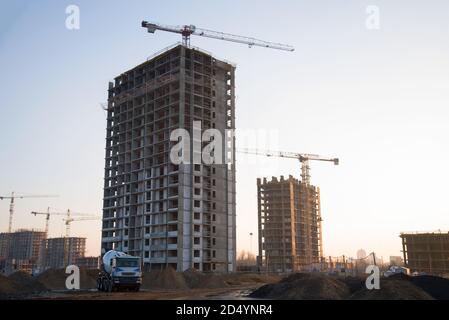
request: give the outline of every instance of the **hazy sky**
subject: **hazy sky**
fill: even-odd
[[[104,158],[105,115],[99,104],[107,100],[107,83],[119,74],[135,66],[157,51],[180,40],[178,35],[161,32],[151,35],[139,26],[142,19],[169,24],[194,24],[199,27],[291,44],[296,47],[296,52],[285,52],[196,37],[192,38],[192,44],[236,63],[236,113],[238,130],[275,130],[279,138],[279,145],[269,146],[273,149],[337,156],[342,160],[339,167],[326,163],[312,163],[312,182],[321,187],[325,255],[353,255],[360,248],[385,256],[401,254],[399,233],[403,231],[449,229],[449,201],[447,183],[449,179],[449,109],[449,1],[348,1],[199,1],[1,1],[0,5],[0,195],[16,192],[60,194],[58,199],[17,200],[14,227],[44,228],[44,217],[30,216],[30,210],[44,210],[48,207],[101,214]],[[256,177],[285,174],[299,176],[300,166],[296,160],[248,159],[258,163],[243,164],[244,157],[239,156],[237,170],[237,216],[238,250],[257,249],[257,220]],[[100,221],[73,222],[72,235],[88,236],[88,254],[98,254],[100,246]],[[65,8],[70,4],[78,5],[81,13],[80,30],[67,30]],[[370,30],[366,28],[367,5],[377,5],[380,11],[380,30]],[[0,231],[7,230],[9,202],[4,200],[0,202]],[[57,237],[65,232],[62,220],[56,216],[51,222],[50,234]],[[249,232],[255,233],[251,246]]]

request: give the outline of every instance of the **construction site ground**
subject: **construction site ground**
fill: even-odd
[[[145,273],[140,292],[99,292],[95,289],[97,270],[81,270],[80,278],[81,282],[81,289],[74,291],[65,290],[65,281],[67,276],[63,270],[48,270],[37,277],[32,277],[25,273],[19,272],[8,277],[0,276],[0,299],[40,299],[101,300],[193,300],[197,299],[204,300],[211,299],[215,300],[256,299],[311,300],[428,300],[436,299],[441,300],[449,300],[449,279],[432,276],[424,276],[412,277],[401,275],[380,279],[380,290],[368,290],[365,285],[365,277],[340,277],[317,273],[298,273],[287,276],[243,273],[227,274],[205,274],[192,270],[181,273],[169,270]]]

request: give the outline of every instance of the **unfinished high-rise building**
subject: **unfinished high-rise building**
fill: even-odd
[[[41,270],[49,269],[53,269],[64,268],[72,264],[76,264],[79,258],[85,257],[86,243],[86,238],[76,237],[60,237],[58,238],[51,238],[46,240],[45,243],[43,256]]]
[[[437,232],[425,232],[405,233],[401,233],[403,257],[406,267],[410,268],[412,272],[424,272],[429,274],[444,275],[449,275],[449,233],[439,231]]]
[[[303,270],[312,270],[320,263],[323,256],[322,250],[321,229],[320,196],[319,188],[301,182],[291,176],[286,180],[282,175],[279,181],[275,176],[271,181],[257,179],[258,199],[259,252],[258,262],[262,270],[273,272],[293,272]]]
[[[21,229],[11,233],[0,233],[0,258],[3,262],[3,273],[11,273],[17,271],[22,271],[31,273],[34,270],[38,268],[43,247],[46,237],[46,233],[41,231]]]
[[[234,137],[227,130],[234,129],[234,65],[217,59],[202,50],[182,45],[175,45],[150,58],[145,62],[115,78],[115,82],[109,84],[109,96],[108,101],[102,237],[102,252],[112,249],[120,250],[142,258],[146,269],[159,269],[171,267],[178,271],[194,268],[203,271],[231,272],[235,270],[236,248],[235,209],[235,192]],[[194,145],[206,146],[207,142],[193,132],[194,121],[200,121],[203,132],[208,129],[217,129],[223,137],[221,145],[226,152],[221,153],[221,163],[207,164],[193,159],[202,153],[193,150]],[[174,164],[170,159],[171,148],[179,142],[169,139],[175,129],[185,128],[193,138],[190,145],[189,163]]]

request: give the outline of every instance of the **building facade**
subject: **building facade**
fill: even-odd
[[[120,250],[132,255],[141,257],[147,270],[171,267],[178,271],[194,268],[203,271],[231,272],[235,270],[236,250],[235,215],[235,191],[234,136],[227,131],[235,128],[234,76],[235,65],[219,60],[199,49],[180,45],[176,45],[149,59],[144,63],[118,76],[109,86],[102,238],[102,252],[112,249]],[[210,165],[201,160],[201,154],[194,146],[204,147],[207,143],[202,134],[206,129],[217,129],[222,135],[221,147],[227,152],[213,154],[219,160]],[[181,128],[185,130],[193,137],[188,152],[183,154],[188,161],[177,165],[170,159],[171,149],[179,142],[170,140],[173,131]],[[198,129],[194,122],[202,127],[198,135]]]
[[[305,184],[291,176],[286,180],[282,175],[279,180],[274,176],[271,181],[257,179],[258,199],[259,250],[258,262],[261,269],[273,272],[293,272],[303,270],[312,270],[320,267],[322,256],[320,197],[319,188]]]
[[[437,232],[419,232],[417,233],[401,233],[403,257],[404,261],[406,267],[410,268],[412,272],[424,272],[429,274],[444,275],[449,274],[449,233]]]
[[[43,265],[40,270],[65,268],[69,265],[76,264],[79,258],[85,257],[86,243],[86,238],[74,237],[61,237],[59,238],[50,238],[45,241],[43,260]]]
[[[11,233],[0,233],[0,260],[2,260],[1,272],[7,274],[18,271],[22,271],[30,273],[34,270],[38,268],[43,246],[46,238],[46,233],[41,231],[21,229]]]

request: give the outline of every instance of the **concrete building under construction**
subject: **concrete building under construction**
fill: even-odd
[[[258,199],[259,252],[259,264],[262,270],[273,272],[293,272],[301,270],[311,270],[319,265],[323,256],[322,249],[320,199],[320,193],[319,188],[301,182],[291,176],[286,180],[282,175],[279,181],[275,176],[271,181],[257,179]]]
[[[185,45],[175,45],[165,50],[132,69],[116,77],[114,83],[110,83],[108,100],[102,238],[102,252],[112,249],[120,250],[142,258],[146,269],[159,269],[171,267],[178,271],[194,268],[203,271],[229,272],[235,270],[236,250],[235,205],[235,193],[234,138],[228,136],[229,130],[234,128],[234,65],[217,59],[202,50]],[[192,149],[199,144],[202,149],[209,142],[201,141],[206,129],[217,129],[220,133],[222,150],[220,163],[207,164],[198,159],[202,151]],[[180,164],[173,163],[170,158],[171,150],[178,142],[170,140],[171,132],[180,128],[185,129],[192,138],[189,149],[184,151],[188,161]],[[202,130],[195,133],[194,121],[200,121]]]
[[[51,238],[46,240],[45,243],[43,256],[41,270],[52,269],[64,268],[72,264],[77,264],[79,258],[85,257],[86,243],[86,238],[76,237],[61,237],[59,238]]]
[[[430,274],[440,275],[449,274],[449,233],[437,232],[418,232],[414,233],[401,233],[403,257],[406,266],[411,269],[412,272],[424,272]]]
[[[46,233],[41,231],[20,229],[14,232],[8,233],[0,233],[0,256],[2,273],[8,274],[17,271],[22,271],[30,273],[34,270],[38,268],[44,242],[46,238]]]

